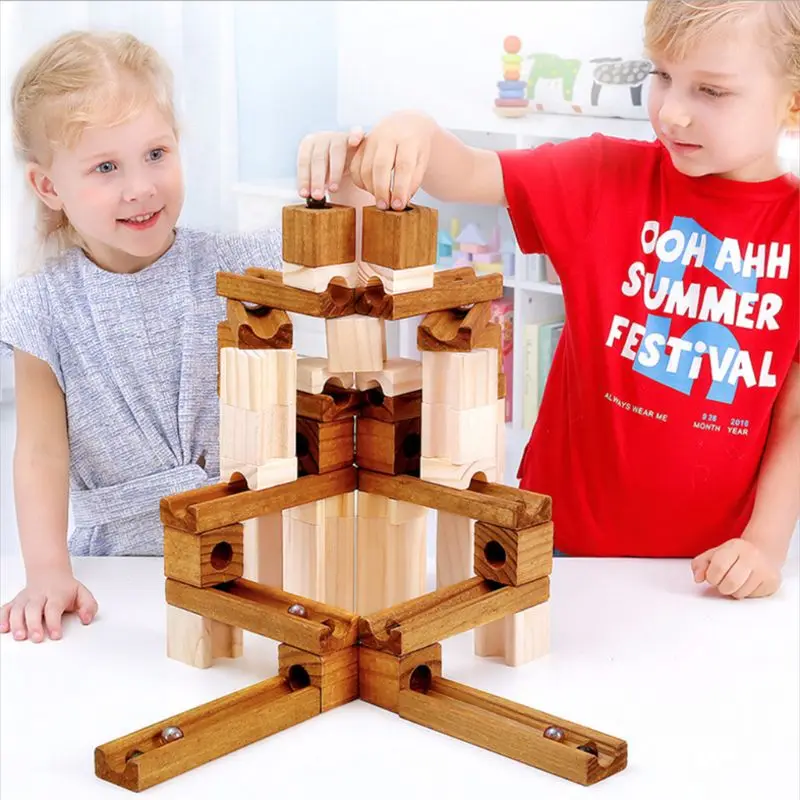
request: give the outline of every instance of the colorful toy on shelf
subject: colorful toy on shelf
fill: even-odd
[[[495,111],[498,115],[506,117],[523,117],[528,113],[529,101],[526,96],[527,83],[522,78],[522,63],[523,59],[520,53],[522,45],[518,36],[507,36],[504,40],[504,54],[502,58],[503,80],[497,82],[498,94],[494,102]]]
[[[278,641],[278,675],[95,748],[97,777],[138,792],[355,699],[367,701],[419,724],[585,785],[626,768],[626,742],[443,678],[441,640],[475,628],[476,653],[518,665],[548,651],[553,532],[550,497],[503,485],[505,375],[502,370],[500,325],[491,322],[491,303],[504,294],[501,275],[477,276],[471,268],[434,272],[437,250],[437,213],[417,205],[400,212],[363,208],[361,256],[356,255],[356,209],[311,201],[283,209],[283,273],[251,267],[244,274],[218,273],[217,293],[227,301],[227,318],[218,328],[221,483],[162,498],[160,508],[164,527],[168,656],[199,668],[242,655],[242,629]],[[297,358],[288,312],[325,319],[328,357]],[[423,316],[416,333],[421,360],[386,357],[385,321]],[[425,593],[427,514],[437,509],[437,590]]]

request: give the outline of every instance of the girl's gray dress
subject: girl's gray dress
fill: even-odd
[[[164,530],[159,518],[159,499],[164,496],[219,481],[218,402],[216,391],[217,323],[225,318],[225,299],[216,295],[216,271],[243,272],[248,265],[281,269],[280,231],[268,230],[245,234],[217,234],[178,228],[173,246],[160,259],[138,273],[123,275],[103,270],[74,248],[36,274],[16,280],[3,294],[0,322],[0,348],[4,354],[18,348],[48,362],[65,394],[70,451],[70,499],[74,527],[68,542],[72,555],[162,555]],[[202,454],[206,466],[197,465]]]

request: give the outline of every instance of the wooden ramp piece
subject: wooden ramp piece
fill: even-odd
[[[288,680],[278,676],[210,702],[95,748],[95,772],[98,778],[136,792],[144,790],[259,740],[307,720],[320,713],[320,689],[310,685],[295,690]]]
[[[403,718],[583,785],[593,784],[624,769],[627,764],[627,742],[435,675],[424,664],[412,674],[407,687],[400,687],[398,714]],[[560,741],[544,736],[545,730],[555,728],[562,737]]]

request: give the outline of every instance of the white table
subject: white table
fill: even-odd
[[[780,593],[771,599],[739,602],[724,599],[693,585],[687,561],[555,559],[552,577],[552,654],[517,670],[473,656],[471,632],[443,642],[444,676],[627,740],[630,765],[622,772],[588,789],[416,725],[358,700],[150,789],[145,795],[154,798],[263,797],[404,799],[465,798],[606,798],[640,800],[743,798],[798,798],[800,741],[800,614],[797,547],[793,551]],[[200,670],[166,659],[162,559],[78,559],[75,574],[94,591],[102,610],[94,623],[86,628],[70,617],[63,640],[36,645],[1,636],[0,795],[4,800],[120,798],[126,792],[93,776],[94,747],[277,673],[276,643],[245,633],[245,657]],[[1,571],[3,599],[19,586],[21,564],[6,559]]]

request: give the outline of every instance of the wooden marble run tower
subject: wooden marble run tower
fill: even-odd
[[[470,267],[436,272],[437,211],[417,205],[398,212],[310,201],[283,208],[283,273],[252,267],[242,275],[219,273],[217,293],[227,299],[227,319],[218,327],[221,483],[162,498],[169,657],[203,668],[216,658],[241,656],[243,629],[278,641],[279,675],[95,748],[95,771],[100,778],[138,792],[356,698],[370,702],[420,724],[582,784],[592,784],[626,768],[627,742],[451,681],[442,675],[441,640],[475,628],[476,653],[499,656],[516,666],[548,648],[548,603],[553,541],[550,497],[502,485],[505,377],[500,371],[500,327],[490,322],[490,301],[503,295],[502,275],[477,276]],[[296,357],[289,311],[325,319],[328,359]],[[423,315],[416,338],[422,361],[387,357],[385,323]],[[437,590],[425,593],[427,513],[437,509]]]

